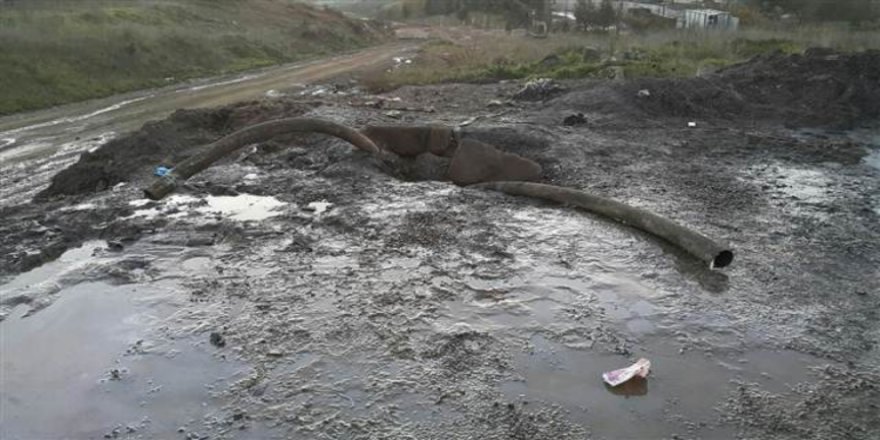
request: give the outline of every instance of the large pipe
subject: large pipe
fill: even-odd
[[[318,119],[306,118],[290,118],[265,122],[245,128],[229,135],[209,145],[207,151],[188,159],[174,167],[172,171],[159,178],[149,187],[144,190],[146,196],[153,200],[159,200],[172,193],[179,183],[204,170],[220,159],[245,146],[258,142],[267,140],[279,135],[298,132],[313,132],[326,134],[348,141],[360,149],[373,153],[378,153],[378,148],[369,138],[354,129],[332,122]]]
[[[673,244],[709,264],[710,268],[722,268],[733,262],[734,253],[727,247],[719,244],[705,236],[645,210],[629,206],[622,203],[577,190],[551,185],[526,182],[489,182],[469,186],[475,188],[493,190],[512,195],[525,196],[558,202],[575,206],[594,213],[599,214],[652,234]]]

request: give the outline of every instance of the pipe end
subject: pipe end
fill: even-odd
[[[733,252],[729,250],[723,250],[717,255],[716,255],[711,264],[711,268],[723,268],[730,265],[733,262],[734,256]]]
[[[144,194],[148,199],[157,201],[162,199],[175,190],[177,185],[177,182],[174,176],[170,173],[158,179],[149,187],[144,189]]]

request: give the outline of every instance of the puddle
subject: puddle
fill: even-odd
[[[11,295],[17,294],[26,289],[36,289],[42,286],[57,285],[65,275],[81,270],[87,266],[95,263],[98,259],[97,255],[102,249],[106,249],[106,243],[102,241],[90,241],[77,248],[68,250],[55,260],[42,265],[30,271],[20,274],[0,287],[0,301],[4,300]]]
[[[865,164],[879,171],[880,171],[880,136],[876,136],[874,139],[873,148],[869,154],[865,156],[863,160]],[[874,212],[880,216],[880,195],[874,195]]]
[[[674,347],[652,344],[651,352],[634,354],[632,359],[623,356],[602,354],[587,350],[573,350],[535,334],[530,340],[532,349],[518,356],[514,368],[523,379],[504,383],[501,390],[513,402],[537,402],[557,404],[568,410],[573,420],[590,427],[592,434],[598,438],[665,438],[684,434],[709,436],[713,438],[733,438],[735,432],[727,432],[717,425],[720,414],[717,409],[734,389],[736,380],[758,383],[772,393],[784,393],[796,384],[810,380],[809,368],[820,362],[807,356],[791,352],[760,351],[739,355],[711,357],[698,353],[678,354]],[[600,376],[604,372],[628,366],[639,356],[652,361],[652,371],[647,379],[616,388],[607,387]],[[705,428],[702,432],[689,432],[679,419],[693,422]]]
[[[780,209],[792,214],[815,218],[821,220],[827,219],[828,215],[823,207],[834,202],[835,198],[835,181],[824,171],[819,169],[803,168],[788,166],[778,162],[774,164],[753,166],[745,170],[746,175],[740,178],[747,182],[756,181],[770,197],[770,202]]]
[[[174,218],[179,218],[193,214],[214,214],[240,221],[254,221],[263,220],[281,214],[281,209],[289,204],[270,196],[259,196],[247,194],[242,194],[235,196],[208,196],[202,199],[186,195],[173,195],[157,203],[155,207],[137,210],[131,216],[140,217],[155,218],[159,217]],[[148,205],[150,201],[140,200],[130,202],[131,206],[140,207]]]
[[[79,211],[94,210],[98,206],[93,203],[84,203],[81,204],[70,206],[63,207],[59,210],[65,212],[74,211]]]
[[[863,160],[867,165],[880,171],[880,150],[876,150],[866,156]]]
[[[582,314],[587,317],[626,328],[633,336],[643,336],[656,333],[659,320],[665,317],[665,308],[655,303],[662,299],[662,294],[622,273],[615,272],[582,274],[564,274],[545,266],[536,266],[520,271],[517,277],[502,281],[494,280],[470,279],[463,287],[468,293],[458,300],[448,302],[446,315],[449,320],[465,322],[479,329],[493,330],[531,328],[548,328],[564,323],[564,318],[570,318],[572,314]]]
[[[194,92],[216,87],[235,84],[247,81],[261,77],[263,75],[257,74],[250,74],[224,81],[210,83],[179,89],[174,93]]]
[[[24,319],[24,307],[16,308],[9,318],[0,323],[0,343],[2,350],[0,385],[0,437],[8,439],[59,438],[100,438],[119,426],[122,434],[165,438],[178,437],[177,427],[192,426],[218,410],[221,405],[212,391],[242,375],[242,366],[212,357],[211,348],[191,346],[186,342],[158,343],[154,341],[153,328],[176,308],[171,301],[175,294],[173,290],[142,285],[112,286],[101,283],[84,283],[62,290],[52,305]],[[112,378],[111,370],[119,371],[118,378]]]
[[[806,169],[801,169],[790,167],[780,168],[781,177],[777,180],[781,184],[778,191],[790,197],[794,197],[803,202],[816,204],[826,202],[830,200],[828,188],[831,184],[831,179],[826,176],[822,171]]]

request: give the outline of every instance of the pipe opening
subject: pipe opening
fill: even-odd
[[[724,250],[719,253],[714,259],[712,263],[712,268],[722,268],[727,266],[731,264],[734,258],[733,252],[729,250]]]
[[[149,189],[145,189],[143,192],[145,197],[146,198],[150,200],[157,201],[162,199],[162,197],[156,194]]]

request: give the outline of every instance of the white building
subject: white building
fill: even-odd
[[[728,12],[709,9],[689,9],[684,11],[679,19],[678,24],[679,28],[703,30],[737,30],[739,25],[739,19]]]

